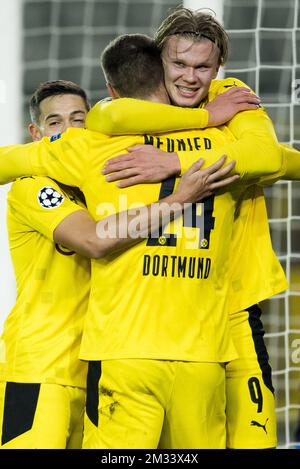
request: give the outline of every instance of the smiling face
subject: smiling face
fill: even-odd
[[[45,98],[39,105],[40,112],[38,124],[30,124],[29,131],[33,140],[39,140],[44,136],[51,136],[65,131],[70,127],[76,127],[83,128],[85,125],[85,120],[87,112],[86,104],[81,96],[70,94],[64,94],[60,95],[57,95]]]
[[[213,42],[205,38],[198,40],[194,40],[180,36],[171,36],[167,41],[162,51],[162,55],[165,77],[165,84],[172,103],[175,105],[185,107],[197,107],[200,103],[207,95],[211,81],[216,77],[219,67],[219,49]]]

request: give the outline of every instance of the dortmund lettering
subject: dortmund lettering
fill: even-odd
[[[144,255],[143,262],[143,270],[142,272],[143,276],[151,276],[170,277],[198,279],[208,279],[211,268],[211,259],[202,257],[174,256],[176,255],[157,255]]]

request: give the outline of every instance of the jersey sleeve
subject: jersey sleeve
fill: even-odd
[[[240,87],[247,88],[251,93],[255,94],[254,92],[247,84],[240,80],[236,78],[232,77],[228,77],[224,79],[217,79],[212,81],[209,90],[208,97],[208,101],[212,101],[216,96],[223,93],[233,87]]]
[[[194,108],[185,108],[159,103],[129,98],[121,98],[108,101],[99,101],[89,112],[86,119],[86,125],[87,129],[100,132],[109,135],[144,134],[142,133],[158,133],[195,128],[200,129],[206,128],[208,124],[209,113],[206,109]],[[251,89],[241,81],[233,78],[227,78],[223,80],[213,80],[210,88],[208,97],[209,101],[233,86],[239,86]]]
[[[232,120],[236,121],[229,127],[236,140],[225,145],[215,150],[209,150],[209,154],[206,152],[189,152],[189,158],[186,158],[186,152],[178,152],[182,173],[186,171],[190,165],[201,157],[205,159],[205,168],[216,161],[223,155],[227,155],[226,164],[235,159],[236,163],[234,172],[239,173],[242,181],[250,181],[258,183],[271,176],[279,178],[284,173],[284,164],[282,152],[277,140],[272,123],[266,113],[261,109],[254,111],[246,111],[239,114]]]
[[[55,181],[45,177],[26,177],[17,180],[12,186],[8,196],[8,202],[14,214],[22,224],[27,226],[29,231],[37,231],[49,239],[53,241],[53,233],[55,229],[65,217],[73,213],[84,209],[71,200]]]
[[[88,138],[86,138],[86,130],[71,128],[61,135],[56,137],[56,139],[45,137],[40,141],[22,145],[14,145],[0,148],[0,183],[4,184],[12,181],[19,177],[33,175],[48,176],[66,184],[73,186],[81,187],[84,182],[84,178],[89,162],[89,149]]]
[[[187,159],[185,154],[178,152],[182,172],[186,171],[191,163],[202,157],[206,160],[205,166],[212,164],[224,154],[227,154],[227,163],[233,160],[236,160],[235,172],[240,174],[241,180],[259,183],[264,183],[268,178],[281,177],[284,172],[284,164],[282,152],[278,143],[272,122],[263,108],[251,111],[242,111],[235,115],[226,125],[236,140],[220,148],[216,151],[210,151],[209,157],[202,152],[202,154],[196,152]],[[241,81],[234,78],[228,78],[224,80],[215,80],[212,84],[209,94],[209,100],[214,99],[216,95],[223,93],[231,87],[236,86],[249,87]]]
[[[100,132],[109,135],[121,135],[151,133],[159,133],[177,130],[199,128],[203,128],[207,127],[208,121],[208,112],[204,109],[196,109],[182,108],[165,104],[129,98],[121,98],[110,101],[97,103],[89,112],[86,119],[86,125],[87,129]]]
[[[294,180],[299,181],[300,179],[300,152],[296,149],[289,145],[284,144],[280,144],[283,154],[285,169],[284,173],[281,179],[290,180]]]

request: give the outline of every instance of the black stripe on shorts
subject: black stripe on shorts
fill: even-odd
[[[248,319],[250,327],[252,331],[252,335],[259,365],[261,369],[264,383],[269,390],[274,394],[274,389],[272,383],[272,371],[271,367],[269,363],[269,356],[265,344],[263,337],[265,333],[262,322],[260,319],[261,313],[260,307],[256,304],[246,309],[249,313],[249,317]]]
[[[99,382],[101,375],[101,361],[89,361],[88,365],[87,382],[87,389],[86,408],[86,412],[88,417],[94,425],[98,427],[98,422],[99,418],[98,414],[99,396]]]
[[[2,445],[19,436],[32,428],[35,413],[37,405],[40,388],[40,383],[21,383],[7,382],[6,384],[5,395],[3,420],[2,431]]]

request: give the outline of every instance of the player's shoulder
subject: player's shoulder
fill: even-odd
[[[107,98],[96,103],[89,111],[86,118],[86,128],[91,134],[95,138],[106,139],[110,139],[110,132],[103,134],[103,129],[107,129],[107,118],[113,119],[119,118],[119,114],[124,112],[124,106],[126,110],[126,103],[132,98],[121,98],[114,100]]]
[[[28,177],[22,177],[17,179],[11,186],[9,193],[9,197],[25,198],[28,194],[43,190],[43,188],[50,188],[54,191],[62,192],[59,186],[54,180],[47,177],[41,176],[30,176]]]
[[[85,207],[84,199],[79,196],[76,191],[77,189],[62,185],[47,177],[39,176],[33,176],[29,177],[23,177],[16,180],[12,185],[8,194],[7,200],[9,205],[27,208],[33,207],[36,208],[51,209],[59,207],[63,204],[63,207],[75,204],[77,206]]]
[[[7,197],[8,207],[14,207],[13,213],[34,209],[34,211],[38,210],[49,209],[70,210],[71,207],[74,212],[74,207],[79,210],[79,209],[86,208],[86,204],[84,196],[78,188],[67,186],[47,177],[39,176],[33,176],[29,177],[23,177],[18,179],[12,184]]]
[[[76,144],[85,143],[90,144],[95,140],[99,141],[100,140],[105,140],[109,138],[108,136],[103,134],[98,131],[92,129],[84,128],[68,128],[67,131],[60,135],[63,141],[72,141],[72,142],[76,141]]]
[[[58,141],[66,142],[71,141],[73,142],[82,140],[83,142],[87,137],[88,132],[85,128],[69,127],[65,132],[56,134],[49,137],[50,136],[44,136],[41,141],[47,142],[54,143]]]
[[[112,100],[102,100],[98,102],[89,110],[89,111],[86,117],[86,126],[89,131],[93,131],[95,132],[99,131],[99,123],[104,120],[103,119],[103,114],[107,109],[107,105],[109,109],[110,109],[113,102]]]
[[[233,87],[245,87],[250,89],[250,88],[247,84],[240,80],[234,77],[227,77],[223,79],[216,79],[212,81],[210,87],[210,91],[215,93],[216,94],[217,94]]]
[[[86,138],[89,143],[98,142],[105,142],[105,141],[110,139],[111,137],[100,132],[100,131],[92,129],[85,129],[86,131]]]

